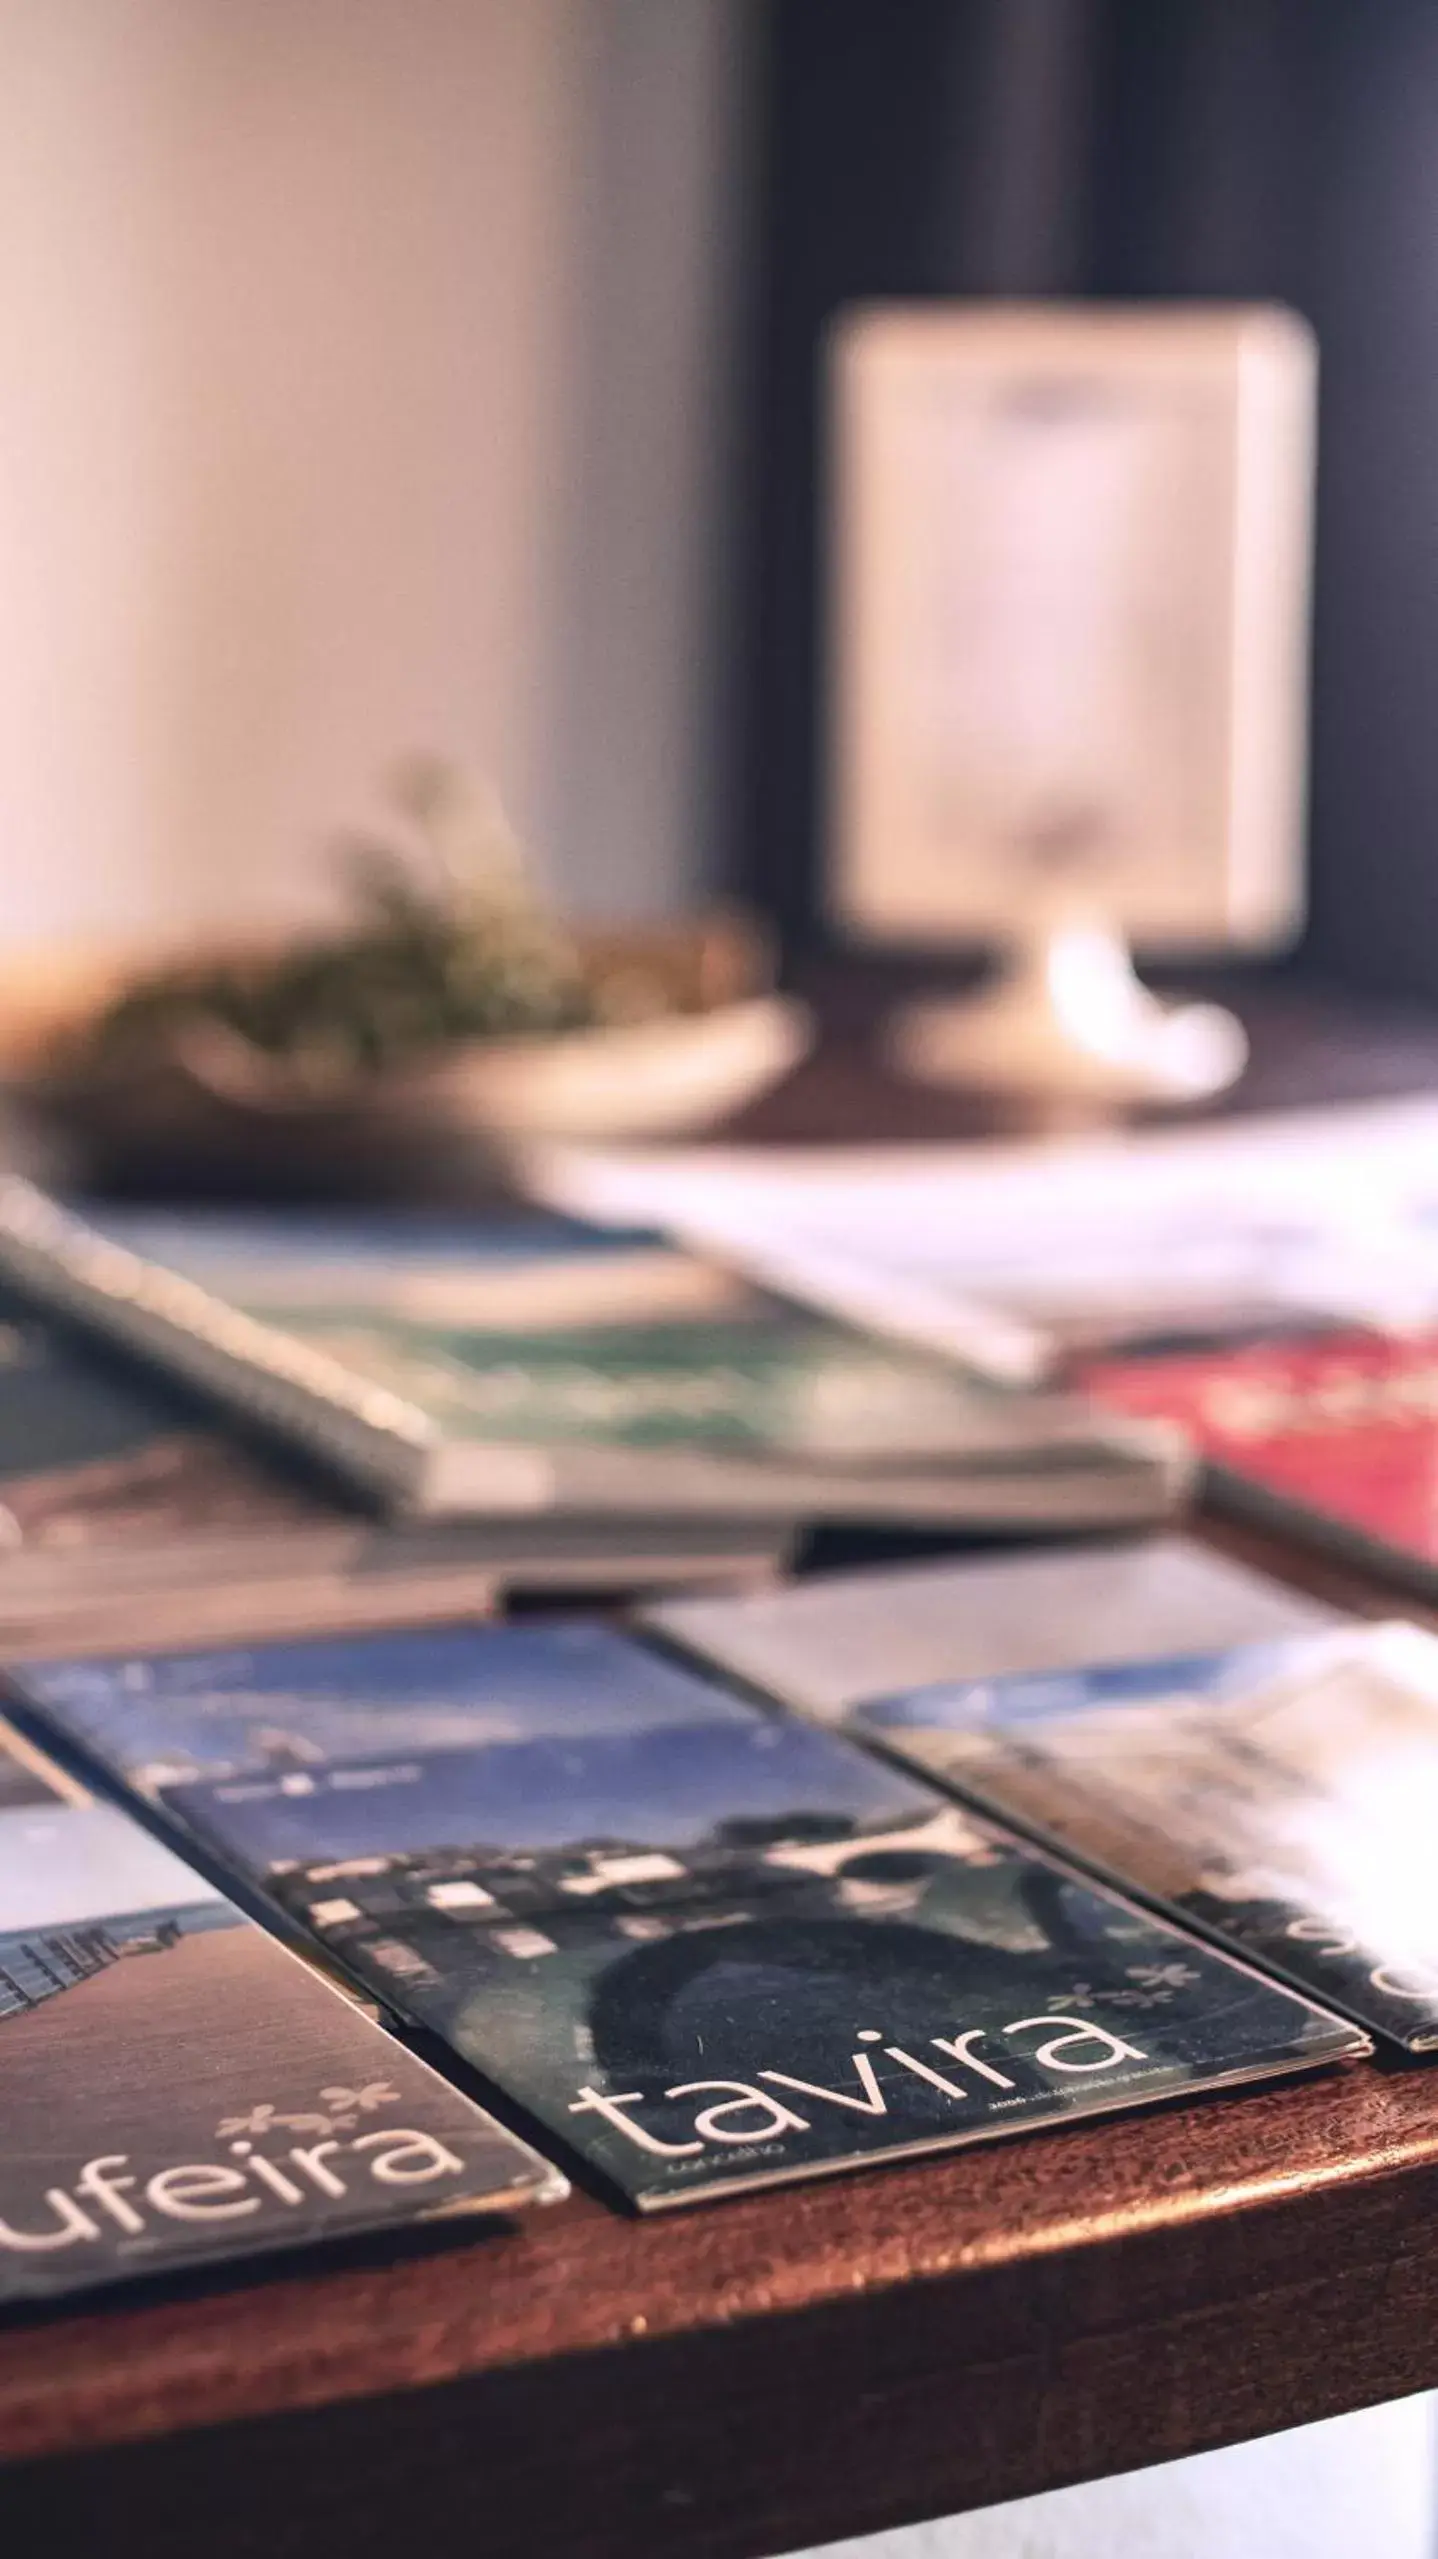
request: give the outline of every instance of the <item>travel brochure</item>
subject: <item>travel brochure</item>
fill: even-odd
[[[122,1812],[96,1802],[6,1727],[0,1727],[0,2075],[5,2090],[0,2155],[0,2309],[145,2276],[174,2275],[346,2237],[399,2233],[438,2216],[503,2213],[564,2194],[563,2178]]]
[[[107,1214],[91,1227],[14,1181],[0,1198],[0,1646],[22,1728],[0,1741],[0,2055],[16,2063],[0,2155],[0,2304],[554,2195],[564,2180],[372,2020],[401,2017],[642,2212],[1354,2060],[1438,2052],[1438,1942],[1425,1881],[1438,1782],[1438,1637],[1355,1622],[1182,1536],[1118,1536],[1172,1508],[1198,1452],[1218,1499],[1430,1591],[1438,1212],[1431,1103],[1397,1103],[1207,1131],[912,1156],[551,1158],[537,1175],[553,1200],[619,1225],[524,1209],[493,1218]],[[803,1523],[1105,1528],[1108,1542],[778,1578]],[[521,1581],[651,1591],[629,1628],[578,1615],[479,1621]],[[142,1805],[144,1828],[56,1771],[31,1735]],[[261,1930],[186,1862],[271,1914]]]
[[[718,1683],[639,1647],[605,1624],[575,1618],[470,1628],[413,1629],[208,1652],[28,1666],[19,1685],[82,1750],[151,1802],[164,1803],[175,1785],[268,1773],[287,1781],[290,1800],[303,1801],[305,1773],[332,1764],[364,1762],[399,1753],[451,1753],[539,1733],[553,1741],[674,1722],[744,1720],[746,1709]]]
[[[90,1644],[216,1640],[229,1630],[270,1636],[298,1626],[365,1624],[383,1616],[484,1609],[492,1586],[488,1564],[386,1528],[304,1474],[224,1433],[193,1398],[67,1329],[15,1294],[0,1291],[0,1640],[8,1652]]]
[[[364,1987],[439,2035],[642,2210],[1338,2062],[1368,2049],[1365,2037],[836,1736],[763,1711],[608,1629],[566,1622],[30,1668],[17,1675],[30,1706],[153,1798],[175,1831],[248,1880]]]
[[[1438,1330],[1426,1325],[1399,1333],[1329,1331],[1156,1356],[1093,1359],[1081,1372],[1089,1392],[1113,1409],[1165,1420],[1182,1429],[1208,1462],[1211,1494],[1225,1509],[1327,1549],[1432,1603],[1438,1596]]]
[[[739,1586],[771,1576],[786,1558],[782,1527],[706,1516],[638,1521],[571,1514],[544,1520],[405,1521],[380,1519],[304,1465],[223,1426],[196,1396],[55,1318],[17,1293],[0,1289],[0,1642],[7,1653],[113,1649],[137,1642],[195,1644],[486,1614],[500,1590]]]
[[[1205,1488],[1214,1507],[1323,1551],[1431,1603],[1438,1594],[1438,1173],[1438,1108],[1428,1095],[1170,1129],[984,1147],[792,1150],[541,1150],[528,1169],[540,1194],[601,1219],[648,1217],[806,1302],[1010,1381],[1059,1383],[1119,1419],[1173,1427],[1205,1464]],[[1069,1660],[1105,1658],[1076,1646]]]
[[[1347,2013],[1375,2035],[1414,2054],[1438,2049],[1438,1920],[1431,1886],[1434,1821],[1438,1811],[1438,1639],[1411,1625],[1361,1626],[1219,1652],[1084,1670],[931,1685],[866,1703],[855,1726],[895,1754]]]
[[[822,1722],[841,1722],[866,1698],[942,1680],[986,1678],[1006,1672],[1064,1670],[1079,1662],[1140,1659],[1289,1637],[1339,1623],[1335,1611],[1183,1536],[879,1566],[819,1576],[751,1594],[689,1597],[650,1604],[639,1613],[644,1627],[702,1663]]]

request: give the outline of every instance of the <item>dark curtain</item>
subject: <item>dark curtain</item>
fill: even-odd
[[[1121,298],[1281,298],[1307,314],[1319,332],[1322,372],[1314,663],[1309,966],[1359,985],[1438,997],[1438,623],[1438,7],[1433,0],[763,0],[755,22],[758,188],[749,259],[752,394],[746,465],[746,550],[737,692],[742,704],[735,880],[778,918],[791,950],[821,937],[818,545],[824,495],[818,412],[818,343],[830,313],[863,296],[1073,295]]]

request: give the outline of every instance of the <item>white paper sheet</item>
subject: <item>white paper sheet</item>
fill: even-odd
[[[1418,1098],[1155,1132],[995,1146],[828,1149],[540,1150],[527,1171],[540,1197],[603,1222],[661,1226],[802,1296],[882,1330],[941,1349],[1016,1382],[1040,1377],[1064,1349],[1122,1330],[1130,1312],[1148,1329],[1201,1327],[1206,1313],[1234,1309],[1368,1322],[1401,1329],[1438,1319],[1438,1099]]]

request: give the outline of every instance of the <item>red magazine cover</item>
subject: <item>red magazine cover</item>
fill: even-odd
[[[1185,1429],[1213,1468],[1216,1490],[1233,1505],[1274,1517],[1333,1546],[1357,1552],[1431,1597],[1438,1592],[1438,1329],[1401,1337],[1348,1330],[1176,1355],[1102,1359],[1083,1363],[1077,1379],[1099,1402],[1126,1413],[1169,1419]]]

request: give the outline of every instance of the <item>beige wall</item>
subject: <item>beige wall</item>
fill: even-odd
[[[0,942],[245,920],[313,902],[325,829],[363,811],[374,773],[399,748],[433,743],[487,763],[565,881],[591,908],[639,908],[675,897],[693,875],[705,789],[718,464],[709,424],[722,363],[726,171],[734,92],[732,0],[48,0],[0,0]]]

